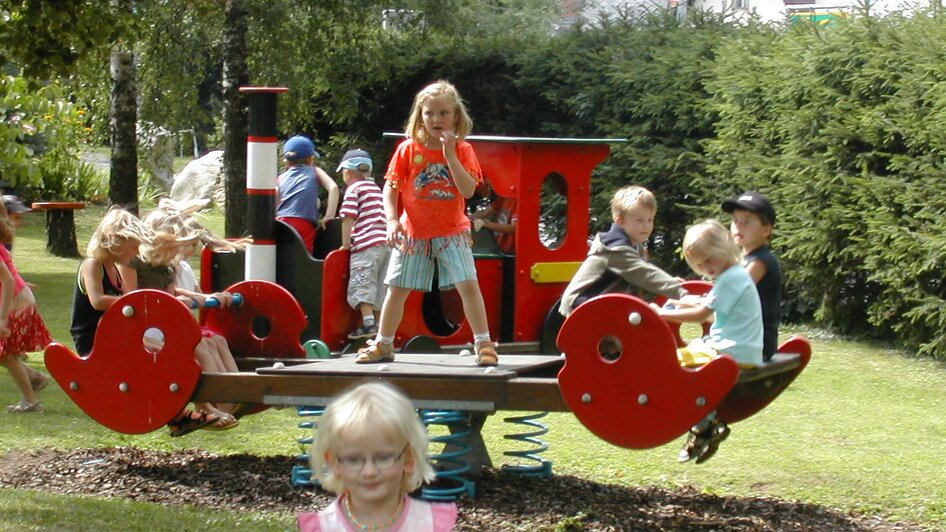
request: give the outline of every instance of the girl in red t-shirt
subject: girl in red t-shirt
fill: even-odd
[[[499,364],[496,346],[491,340],[483,298],[479,288],[471,246],[470,222],[465,213],[465,199],[471,197],[482,178],[482,172],[472,146],[464,140],[473,126],[457,89],[447,81],[438,81],[426,87],[416,95],[406,129],[407,138],[398,145],[387,169],[383,194],[388,239],[393,251],[386,281],[389,287],[381,311],[378,336],[359,352],[355,362],[366,363],[393,360],[393,338],[402,318],[405,303],[412,290],[431,291],[435,267],[441,290],[456,288],[462,300],[463,308],[472,328],[478,365],[493,366]],[[404,211],[398,216],[399,203]]]

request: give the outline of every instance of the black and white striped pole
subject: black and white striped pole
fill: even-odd
[[[245,280],[276,281],[276,251],[274,233],[276,202],[276,184],[278,166],[277,95],[289,91],[283,87],[240,87],[240,91],[247,94],[249,103],[249,122],[247,142],[247,184],[248,228],[252,240],[245,252]]]

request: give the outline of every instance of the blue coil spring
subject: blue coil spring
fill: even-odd
[[[318,480],[312,478],[312,472],[309,461],[310,455],[307,449],[311,448],[314,440],[313,434],[318,425],[317,420],[299,422],[298,428],[307,430],[307,435],[297,440],[303,452],[295,457],[297,464],[292,467],[291,476],[291,484],[294,486],[313,487],[319,485]],[[310,406],[302,406],[297,408],[298,416],[307,417],[316,417],[321,416],[324,412],[324,407]]]
[[[454,501],[464,495],[475,497],[475,483],[463,476],[471,469],[469,462],[465,460],[470,451],[468,438],[472,432],[468,413],[448,410],[422,410],[418,411],[425,426],[437,425],[446,426],[450,433],[445,435],[432,436],[430,440],[432,445],[445,444],[441,453],[429,455],[429,459],[436,470],[436,480],[448,485],[443,487],[428,486],[422,489],[420,498],[430,501]]]
[[[520,449],[505,451],[503,455],[523,460],[531,461],[531,463],[504,465],[503,471],[530,477],[550,477],[552,473],[552,462],[538,455],[549,449],[548,443],[538,438],[547,434],[549,430],[548,426],[536,420],[547,417],[548,411],[539,413],[506,417],[505,422],[523,426],[523,429],[536,429],[516,434],[504,435],[504,439],[523,442],[532,446],[526,449]]]

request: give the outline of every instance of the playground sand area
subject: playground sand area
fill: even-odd
[[[693,487],[671,490],[645,487],[641,488],[598,483],[571,476],[555,475],[550,478],[530,478],[487,469],[476,480],[476,498],[459,500],[458,531],[515,530],[593,530],[597,531],[652,530],[818,530],[851,531],[923,530],[923,527],[855,514],[811,504],[764,497],[725,497],[702,493]],[[13,451],[0,460],[0,488],[12,488],[71,494],[123,498],[166,505],[186,505],[221,511],[287,512],[314,511],[328,504],[334,496],[318,489],[294,487],[288,482],[294,459],[287,456],[217,455],[201,450],[184,450],[171,453],[120,447],[66,451],[48,450],[29,452]]]

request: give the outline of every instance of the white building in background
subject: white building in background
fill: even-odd
[[[765,22],[781,22],[795,20],[800,18],[818,22],[826,22],[833,18],[849,16],[868,6],[872,15],[879,15],[903,11],[908,12],[929,7],[931,2],[936,3],[940,0],[668,0],[668,6],[676,8],[681,16],[689,9],[701,9],[718,13],[727,12],[737,19],[746,18],[754,14]]]

